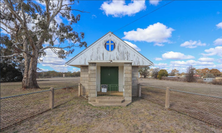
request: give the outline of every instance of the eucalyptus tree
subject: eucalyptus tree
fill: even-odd
[[[38,84],[36,80],[36,76],[37,65],[39,57],[46,54],[44,51],[45,49],[50,48],[61,58],[65,58],[66,56],[74,51],[74,47],[80,47],[87,46],[86,42],[83,41],[84,37],[84,33],[82,32],[79,33],[73,30],[72,25],[76,23],[80,20],[80,15],[74,15],[75,11],[84,13],[85,12],[77,9],[73,9],[74,4],[79,2],[75,0],[1,0],[0,7],[0,27],[9,39],[7,44],[1,44],[11,48],[10,49],[12,54],[8,55],[4,54],[3,58],[9,58],[22,57],[24,65],[24,71],[22,83],[22,88],[39,88]]]
[[[144,67],[143,67],[139,69],[139,71],[140,75],[144,76],[145,79],[146,77],[149,73],[149,71],[147,71],[151,68],[148,66]]]

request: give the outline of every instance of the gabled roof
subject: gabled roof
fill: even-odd
[[[111,60],[120,62],[121,61],[132,61],[132,65],[135,66],[149,66],[154,64],[148,59],[136,50],[126,43],[121,39],[114,34],[110,32],[109,32],[103,36],[96,41],[88,47],[71,59],[67,62],[65,63],[68,65],[77,66],[81,66],[88,65],[88,62],[97,61],[109,61]],[[104,45],[107,40],[111,40],[114,41],[115,45],[116,45],[114,50],[111,52],[107,51],[104,46]]]

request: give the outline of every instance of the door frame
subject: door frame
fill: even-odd
[[[117,75],[118,86],[118,90],[116,91],[119,91],[119,66],[100,66],[100,85],[101,87],[102,74],[101,70],[102,72],[102,67],[113,67],[117,68],[118,72],[117,74],[118,76]],[[100,86],[100,93],[102,91]],[[108,91],[108,90],[107,89],[107,91]]]

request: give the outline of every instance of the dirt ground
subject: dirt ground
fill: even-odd
[[[163,88],[170,87],[170,89],[180,90],[185,91],[197,93],[210,95],[214,96],[218,96],[222,97],[222,86],[220,85],[215,85],[204,83],[193,83],[183,82],[173,81],[165,80],[151,79],[145,78],[147,79],[141,78],[140,77],[139,82],[143,85],[148,86],[153,87],[151,86]]]
[[[148,132],[152,133],[155,132],[174,132],[189,133],[193,132],[206,133],[221,133],[222,129],[207,124],[196,119],[194,119],[186,115],[181,114],[174,111],[164,109],[162,106],[149,101],[146,97],[149,96],[146,89],[142,89],[142,99],[134,98],[133,103],[126,107],[94,107],[89,104],[84,98],[78,97],[76,93],[72,100],[55,108],[55,109],[48,111],[33,118],[27,120],[18,125],[8,129],[2,132],[15,132],[24,133],[31,132],[35,133],[40,132],[45,133],[56,132],[60,133],[73,132],[91,132],[93,133],[102,132],[106,133],[111,132],[121,133],[126,132],[131,132],[135,133]],[[59,86],[68,85],[78,81],[78,78],[63,78],[58,80],[56,79],[49,79],[49,81],[44,80],[39,80],[39,84],[44,88],[52,86]],[[19,93],[23,93],[22,91],[18,91]],[[146,83],[151,84],[150,81]],[[7,89],[5,88],[7,91],[7,94],[9,94]],[[3,86],[8,86],[4,84]]]

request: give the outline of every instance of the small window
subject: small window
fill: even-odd
[[[113,51],[115,48],[115,43],[112,41],[110,40],[106,42],[105,45],[105,49],[108,51]]]

